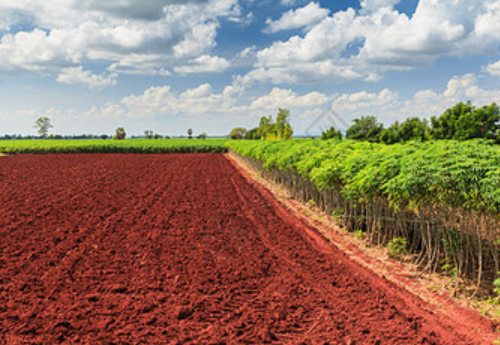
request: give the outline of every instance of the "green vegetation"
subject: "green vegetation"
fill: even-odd
[[[498,219],[500,212],[500,146],[495,145],[493,141],[479,140],[463,141],[449,140],[431,141],[389,145],[349,139],[345,140],[299,140],[275,142],[257,141],[228,141],[227,146],[239,154],[258,162],[263,168],[267,176],[291,189],[295,196],[307,202],[312,199],[322,209],[330,213],[341,214],[346,225],[351,231],[362,229],[366,238],[377,244],[387,244],[394,239],[403,237],[407,242],[408,253],[413,254],[416,263],[431,271],[440,270],[456,273],[457,277],[474,278],[478,284],[486,279],[491,284],[500,268],[499,258],[500,230]],[[404,244],[392,242],[395,247]],[[364,129],[357,132],[371,132]]]
[[[179,139],[159,140],[137,139],[129,139],[125,140],[12,140],[0,141],[0,153],[11,154],[33,154],[66,153],[184,153],[207,152],[225,152],[226,148],[224,147],[225,139]]]
[[[237,140],[244,139],[247,134],[247,130],[245,128],[239,127],[237,127],[232,129],[229,135],[229,138],[233,140]]]
[[[405,255],[407,255],[407,251],[408,243],[407,239],[400,237],[396,238],[394,238],[388,242],[388,247],[390,255],[393,258],[399,258]]]
[[[118,140],[124,140],[126,137],[126,133],[124,128],[122,127],[118,127],[116,130],[115,134],[113,138],[113,139]]]
[[[321,139],[325,140],[330,139],[337,139],[341,140],[343,137],[342,133],[340,130],[336,130],[335,127],[331,126],[330,128],[325,131],[322,132],[322,134]]]
[[[488,106],[477,108],[470,102],[465,103],[461,102],[446,110],[441,116],[433,116],[430,121],[416,117],[410,117],[401,123],[397,121],[385,129],[375,116],[364,116],[354,119],[352,125],[346,130],[346,138],[356,140],[391,144],[410,141],[447,140],[452,140],[464,141],[474,139],[489,139],[500,143],[500,111],[499,106],[494,103]],[[338,138],[342,139],[341,132],[332,127],[322,134],[322,139]]]
[[[47,117],[41,117],[36,120],[35,127],[41,138],[47,138],[49,129],[53,127],[49,118]]]
[[[293,128],[290,123],[290,111],[287,109],[283,109],[279,108],[275,123],[270,115],[266,117],[265,116],[260,119],[259,126],[248,131],[244,128],[240,127],[233,128],[228,137],[235,140],[239,139],[266,140],[276,141],[281,140],[288,140],[292,139],[293,133]]]

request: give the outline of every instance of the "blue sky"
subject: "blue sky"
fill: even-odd
[[[211,135],[225,135],[235,126],[254,127],[261,116],[276,114],[279,107],[290,109],[296,133],[317,132],[331,124],[328,116],[321,116],[332,109],[347,123],[360,115],[375,115],[386,124],[412,116],[428,117],[441,114],[446,108],[460,101],[472,100],[477,107],[500,100],[500,0],[363,0],[359,1],[249,0],[111,0],[104,2],[97,0],[0,0],[0,134],[35,134],[34,123],[39,116],[48,116],[54,125],[53,133],[64,134],[101,133],[112,134],[117,126],[124,126],[128,133],[138,135],[149,129],[161,134],[183,135],[189,127],[196,133],[206,132]],[[324,118],[316,126],[309,127],[317,118]]]

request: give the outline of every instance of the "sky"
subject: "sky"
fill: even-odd
[[[66,135],[89,133],[112,134],[117,127],[124,127],[129,135],[140,135],[147,129],[163,135],[186,135],[187,129],[192,128],[195,134],[225,135],[234,127],[255,128],[261,116],[276,115],[279,108],[289,109],[296,134],[315,134],[332,125],[344,130],[356,116],[374,115],[385,125],[411,116],[430,117],[461,101],[471,100],[478,107],[500,101],[500,0],[331,0],[327,1],[273,0],[0,0],[0,134],[36,135],[35,122],[38,117],[48,116],[53,124],[52,133]]]

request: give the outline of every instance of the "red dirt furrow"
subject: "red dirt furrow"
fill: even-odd
[[[433,314],[422,301],[356,264],[312,229],[288,214],[271,196],[249,181],[221,154],[190,154],[186,155],[62,155],[2,157],[0,164],[0,332],[0,343],[9,344],[298,344],[481,344],[483,337],[472,329],[468,335],[454,331],[454,326],[463,327],[460,321]]]

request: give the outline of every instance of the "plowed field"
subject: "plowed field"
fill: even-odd
[[[435,315],[424,302],[350,261],[348,257],[284,210],[271,196],[249,181],[221,154],[187,154],[183,155],[61,155],[1,157],[0,163],[0,343],[9,344],[328,344],[481,344],[481,335],[462,320],[453,320],[441,315]]]

